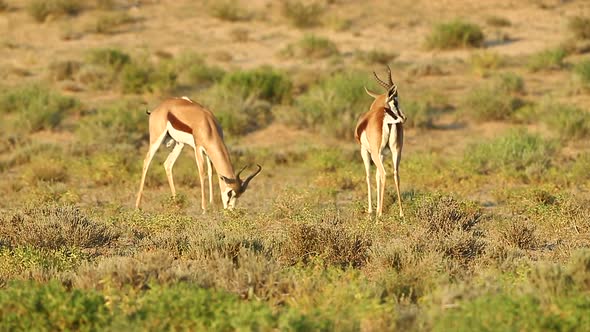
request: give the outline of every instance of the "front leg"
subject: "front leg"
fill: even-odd
[[[367,213],[370,214],[372,213],[371,186],[370,177],[370,165],[371,163],[370,158],[370,154],[368,150],[362,147],[361,148],[361,154],[363,161],[366,173],[367,190],[368,206]]]
[[[200,183],[201,193],[201,204],[203,212],[204,214],[206,211],[206,206],[205,187],[204,178],[205,174],[204,165],[204,161],[203,154],[201,153],[199,148],[195,148],[195,157],[198,169]]]

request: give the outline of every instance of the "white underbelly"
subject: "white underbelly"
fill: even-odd
[[[190,145],[194,150],[195,148],[195,143],[193,135],[179,130],[175,129],[170,122],[167,122],[167,128],[168,132],[173,139],[178,142]]]

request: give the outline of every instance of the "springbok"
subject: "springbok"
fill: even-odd
[[[201,188],[201,206],[204,213],[206,209],[206,204],[204,184],[204,165],[206,161],[209,184],[209,203],[213,202],[212,172],[211,163],[212,163],[218,175],[222,201],[224,209],[233,208],[237,202],[237,198],[244,193],[252,179],[262,171],[262,166],[257,165],[258,169],[243,181],[239,176],[246,167],[244,167],[235,175],[228,150],[223,140],[223,132],[217,120],[210,110],[187,97],[171,98],[164,101],[149,114],[149,134],[150,140],[148,152],[144,160],[141,182],[135,205],[139,209],[147,171],[156,152],[166,137],[172,138],[166,145],[176,144],[165,161],[164,166],[171,191],[174,197],[176,193],[171,169],[186,143],[193,148],[198,169]]]
[[[394,169],[394,176],[399,206],[399,214],[402,218],[404,214],[402,208],[399,181],[399,167],[403,144],[403,124],[407,118],[399,106],[397,86],[393,82],[389,65],[387,69],[389,78],[387,83],[380,79],[374,71],[373,73],[378,83],[386,89],[386,93],[378,94],[370,91],[365,87],[367,94],[374,98],[369,110],[361,116],[355,129],[355,138],[361,146],[361,154],[365,167],[368,192],[368,213],[372,213],[370,171],[371,159],[376,166],[377,202],[377,216],[381,216],[383,209],[383,200],[385,191],[386,173],[383,164],[384,153],[388,147],[392,153]]]

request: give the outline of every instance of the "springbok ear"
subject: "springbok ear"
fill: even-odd
[[[376,98],[380,95],[369,90],[365,87],[364,88],[365,90],[368,95],[376,99]]]

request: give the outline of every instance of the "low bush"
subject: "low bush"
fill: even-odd
[[[531,134],[525,131],[512,131],[491,141],[483,143],[473,144],[466,149],[464,160],[473,170],[481,174],[500,173],[527,178],[537,178],[549,169],[553,155],[555,151],[555,144],[551,141],[546,140],[537,135]]]
[[[477,121],[488,121],[507,120],[512,118],[518,108],[522,107],[524,102],[519,98],[513,95],[510,90],[520,90],[520,80],[515,80],[511,77],[506,76],[497,80],[496,82],[485,84],[470,91],[462,102],[463,112]]]
[[[583,60],[574,66],[573,70],[574,74],[579,81],[580,81],[582,86],[586,88],[590,88],[590,60]]]
[[[253,97],[275,103],[283,101],[289,98],[291,94],[292,83],[285,74],[272,68],[273,67],[264,66],[259,68],[251,70],[240,70],[228,73],[223,78],[220,83],[220,89],[225,89],[233,94],[240,94],[243,98]]]
[[[459,20],[455,20],[450,22],[436,25],[431,33],[427,38],[426,43],[427,47],[431,49],[449,49],[469,47],[480,47],[484,41],[484,35],[479,26]]]
[[[568,23],[568,27],[576,39],[590,39],[590,17],[576,16],[569,19]]]
[[[573,139],[583,139],[590,136],[590,113],[584,110],[571,105],[555,104],[543,105],[541,112],[544,122],[558,133],[561,138],[566,140]]]
[[[306,34],[300,41],[289,45],[283,50],[281,51],[281,55],[291,57],[311,59],[321,59],[339,54],[336,44],[329,39],[311,34]]]
[[[535,54],[530,57],[527,65],[529,69],[534,72],[542,70],[555,70],[563,68],[565,65],[564,60],[567,55],[567,51],[563,48],[559,47],[554,49],[548,49]]]
[[[45,87],[40,85],[33,84],[31,85],[25,85],[5,91],[0,95],[0,114],[15,114],[16,118],[14,124],[15,127],[25,128],[26,131],[31,132],[47,129],[54,129],[58,127],[67,114],[75,111],[80,108],[80,103],[77,99],[58,94]]]
[[[323,15],[324,9],[318,2],[306,3],[295,0],[282,1],[282,15],[296,27],[301,28],[309,28],[317,26],[321,23],[321,16]]]
[[[91,33],[104,34],[113,34],[117,33],[121,31],[123,27],[129,24],[135,23],[138,19],[124,12],[115,12],[113,13],[109,13],[103,14],[97,18],[95,22],[87,27],[86,31]]]
[[[224,1],[216,1],[212,2],[209,6],[209,10],[211,15],[219,19],[230,22],[245,21],[252,20],[253,14],[249,12],[238,3],[240,2],[223,0]]]
[[[362,112],[367,111],[372,101],[369,96],[366,95],[363,87],[367,82],[367,78],[365,74],[350,72],[335,75],[325,79],[318,84],[311,87],[309,91],[299,97],[295,101],[295,110],[288,121],[298,126],[312,129],[342,138],[352,138],[354,134],[354,127],[359,116]]]
[[[27,10],[30,15],[38,22],[43,22],[50,16],[61,16],[66,15],[73,16],[78,14],[85,8],[79,1],[73,0],[31,0],[28,5]]]

